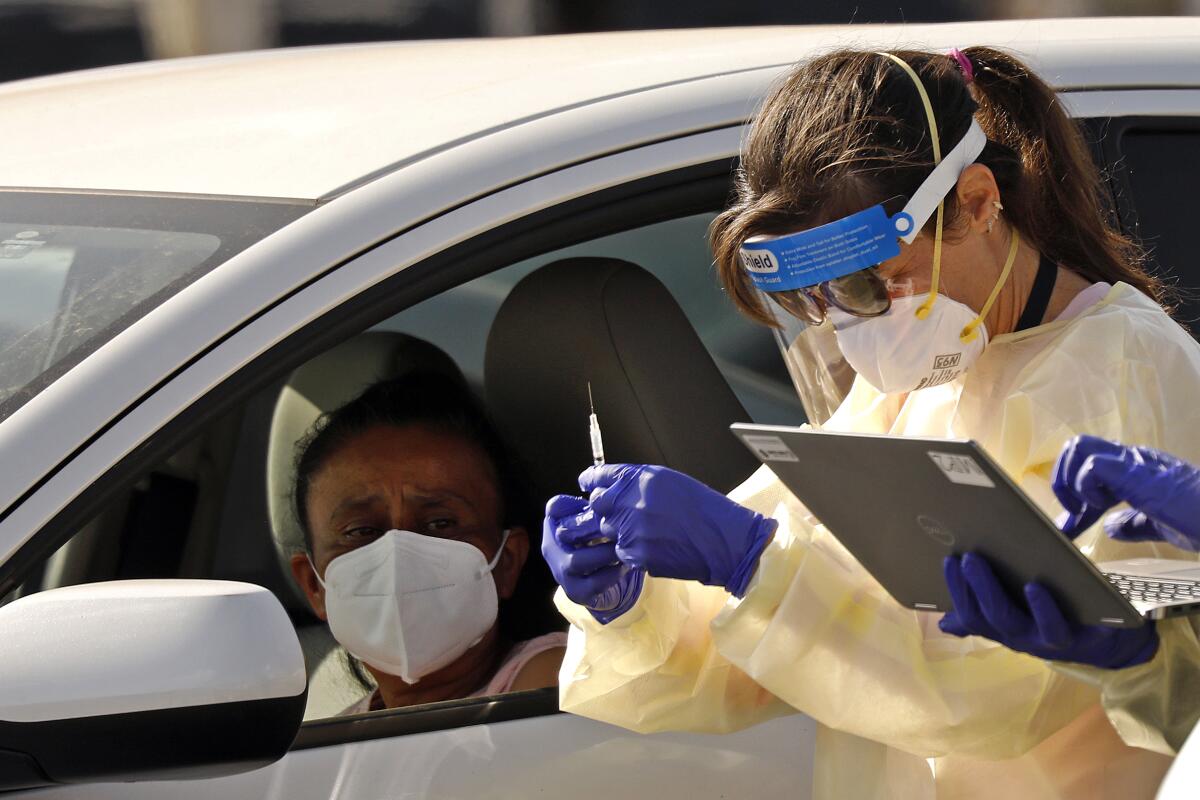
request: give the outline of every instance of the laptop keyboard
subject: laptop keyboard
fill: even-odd
[[[1190,581],[1166,581],[1144,578],[1132,575],[1111,573],[1106,575],[1110,582],[1130,600],[1157,603],[1168,603],[1192,600],[1200,600],[1200,582]]]

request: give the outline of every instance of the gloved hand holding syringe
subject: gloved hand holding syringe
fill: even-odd
[[[606,463],[594,404],[588,417],[594,464],[580,474],[580,487],[585,496],[559,495],[548,501],[543,526],[542,554],[568,599],[587,607],[596,620],[605,625],[630,610],[638,601],[646,574],[696,581],[711,586],[720,586],[736,597],[743,597],[763,551],[776,531],[777,522],[741,505],[689,476],[663,466]]]

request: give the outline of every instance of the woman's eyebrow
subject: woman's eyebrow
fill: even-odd
[[[411,497],[413,501],[424,506],[443,504],[447,500],[455,500],[472,509],[476,508],[476,503],[463,495],[448,489],[430,490],[419,489],[412,492]]]
[[[330,522],[340,516],[340,515],[367,510],[377,507],[382,502],[382,498],[378,495],[369,495],[367,496],[353,496],[344,500],[336,506],[329,516]]]

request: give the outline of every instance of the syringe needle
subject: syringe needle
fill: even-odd
[[[590,384],[590,380],[588,383],[589,405],[590,409],[589,420],[589,434],[591,442],[593,461],[594,466],[599,466],[605,463],[605,459],[600,428],[595,411]]]

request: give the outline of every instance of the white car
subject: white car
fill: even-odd
[[[1200,275],[1184,242],[1200,180],[1200,19],[1163,18],[890,26],[733,29],[311,48],[151,63],[0,85],[0,558],[0,789],[39,788],[38,798],[115,797],[596,797],[808,797],[812,780],[814,723],[800,714],[729,735],[641,735],[558,712],[553,688],[346,717],[331,716],[363,693],[341,670],[340,652],[280,566],[296,535],[287,510],[288,471],[294,438],[317,415],[408,360],[415,340],[449,353],[517,445],[543,495],[568,488],[589,461],[585,382],[591,380],[611,460],[667,462],[728,491],[756,465],[724,428],[732,421],[795,423],[804,419],[770,333],[740,318],[716,286],[704,234],[725,201],[745,124],[770,86],[793,62],[837,46],[946,49],[982,43],[1012,49],[1057,87],[1064,104],[1086,128],[1107,174],[1119,222],[1153,245],[1156,262],[1186,287],[1200,287]],[[543,565],[529,612],[555,624]],[[1193,299],[1179,313],[1190,320],[1200,308]]]

